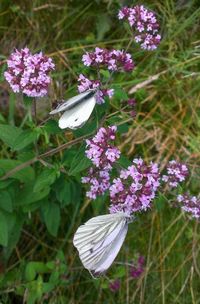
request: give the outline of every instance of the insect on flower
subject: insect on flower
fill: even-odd
[[[79,256],[84,266],[90,273],[94,278],[104,274],[111,265],[119,252],[124,241],[128,230],[128,224],[133,221],[133,217],[122,212],[118,212],[120,213],[102,215],[100,216],[94,217],[79,227],[74,236],[73,243],[79,252]]]
[[[56,114],[62,112],[64,112],[60,118],[59,121],[59,127],[62,129],[68,128],[72,129],[76,129],[82,127],[86,122],[89,118],[95,106],[96,102],[96,98],[97,90],[95,89],[91,89],[82,93],[71,98],[66,101],[62,101],[55,109],[50,112],[51,115]]]

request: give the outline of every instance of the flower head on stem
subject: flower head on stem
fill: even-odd
[[[47,94],[48,86],[51,80],[49,74],[55,67],[55,66],[51,58],[49,58],[42,53],[42,52],[32,55],[29,49],[27,47],[18,51],[17,48],[10,56],[8,60],[7,59],[8,69],[4,73],[5,78],[9,83],[12,89],[16,93],[20,91],[30,97],[42,97]]]

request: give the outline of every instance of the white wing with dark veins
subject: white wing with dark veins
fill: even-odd
[[[58,123],[60,128],[63,129],[67,128],[76,129],[80,127],[85,124],[85,123],[89,118],[95,106],[96,102],[96,100],[94,96],[90,98],[83,101],[79,104],[70,109],[65,111],[60,118]]]
[[[57,109],[52,110],[49,114],[54,115],[52,114],[56,114],[60,112],[68,110],[74,107],[78,104],[79,104],[83,101],[89,98],[94,96],[96,92],[96,89],[91,89],[77,95],[67,100],[63,103],[59,104],[56,108]]]
[[[121,212],[119,213],[111,214],[94,217],[79,227],[75,234],[73,241],[74,245],[78,250],[80,258],[85,268],[94,276],[98,276],[102,274],[110,267],[117,255],[123,243],[127,233],[129,220],[126,214]]]

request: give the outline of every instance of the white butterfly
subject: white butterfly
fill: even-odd
[[[59,120],[59,127],[62,129],[68,128],[75,129],[79,128],[85,124],[85,123],[89,118],[94,108],[96,103],[96,99],[95,95],[97,90],[95,89],[91,89],[73,97],[63,103],[59,105],[55,109],[50,112],[51,115],[54,114],[64,111],[65,111]]]
[[[85,268],[90,272],[92,276],[96,277],[102,274],[110,267],[117,255],[123,243],[127,233],[128,227],[128,223],[133,222],[133,217],[130,216],[122,212],[110,214],[94,217],[79,227],[74,236],[73,243],[79,252],[79,256]]]

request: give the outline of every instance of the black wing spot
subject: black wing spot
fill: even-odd
[[[92,252],[93,254],[93,248],[92,248],[89,250],[91,254]]]
[[[76,117],[75,122],[78,121],[78,117],[77,119]]]

